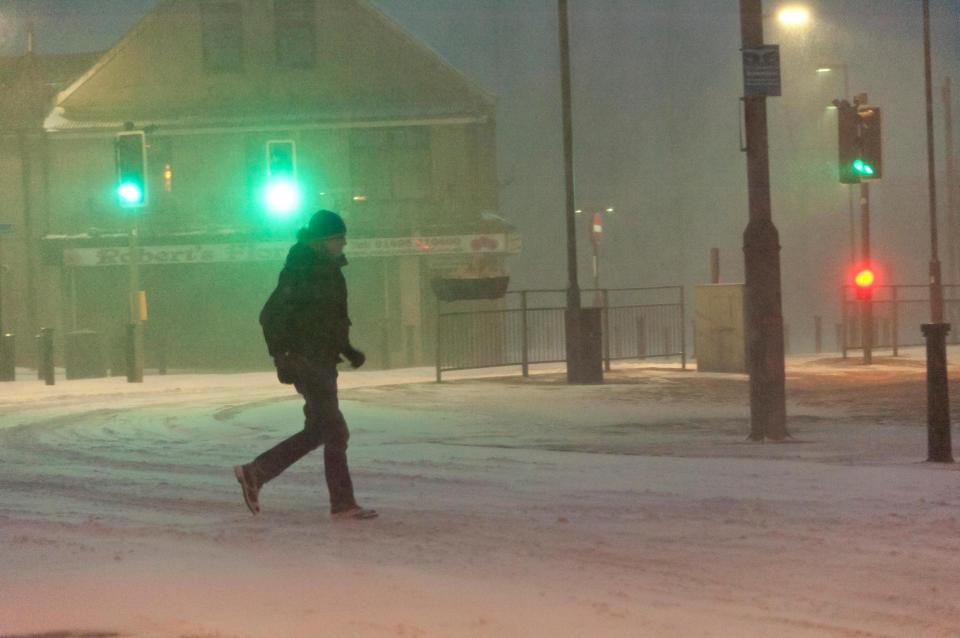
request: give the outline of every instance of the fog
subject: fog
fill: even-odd
[[[743,280],[742,234],[747,218],[745,155],[740,150],[740,97],[742,86],[738,3],[686,0],[669,2],[599,1],[570,3],[577,206],[588,212],[613,208],[603,219],[604,234],[600,249],[600,284],[604,287],[683,285],[689,288],[709,280],[709,249],[720,249],[722,282]],[[851,237],[846,186],[836,183],[836,113],[825,107],[844,90],[838,73],[816,73],[823,63],[846,64],[851,95],[864,92],[884,111],[884,177],[872,184],[872,250],[890,283],[925,283],[929,253],[921,14],[919,4],[894,0],[833,2],[809,2],[813,20],[803,27],[782,28],[771,15],[765,22],[766,42],[781,44],[784,96],[768,99],[774,220],[780,232],[785,316],[795,349],[810,349],[813,315],[823,316],[827,326],[839,320],[838,292],[850,261]],[[517,227],[524,249],[509,262],[512,289],[566,286],[566,268],[556,3],[549,0],[487,0],[483,2],[378,0],[373,4],[497,99],[496,124],[499,214]],[[0,52],[9,56],[24,49],[24,25],[32,20],[40,53],[106,50],[152,7],[155,2],[6,2]],[[958,239],[948,231],[944,191],[944,123],[940,89],[946,76],[960,81],[960,11],[955,1],[935,0],[932,6],[935,121],[940,193],[941,254],[947,283],[957,283],[958,264],[949,263],[948,243]],[[578,217],[581,286],[591,284],[589,213]]]
[[[601,258],[601,286],[694,285],[710,281],[710,247],[720,248],[722,281],[743,281],[742,235],[747,219],[745,155],[739,151],[739,98],[742,87],[738,3],[682,0],[677,2],[570,2],[570,18],[577,206],[591,210],[615,207],[615,215],[605,216]],[[893,283],[926,283],[929,246],[921,6],[897,0],[811,3],[812,23],[792,30],[765,19],[765,42],[781,44],[784,96],[768,100],[774,221],[780,231],[785,322],[792,327],[795,347],[810,349],[814,314],[839,322],[839,291],[849,264],[850,236],[846,187],[836,182],[836,118],[826,107],[844,91],[841,78],[815,72],[824,63],[847,63],[851,96],[864,92],[884,111],[884,178],[871,184],[872,252]],[[497,95],[501,212],[520,227],[525,248],[512,267],[515,287],[565,286],[562,161],[556,7],[550,1],[490,2],[465,10],[461,3],[438,1],[380,4],[388,13]],[[939,92],[945,76],[960,80],[960,7],[954,2],[931,2],[936,157],[939,174],[941,253],[947,283],[960,283],[947,264],[943,110]],[[579,219],[581,285],[591,282],[587,218]],[[857,208],[857,256],[860,252],[859,212]],[[769,13],[780,5],[767,2]]]

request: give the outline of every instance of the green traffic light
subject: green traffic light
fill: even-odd
[[[127,181],[118,186],[117,191],[122,203],[129,205],[141,204],[143,200],[143,190],[137,183]]]
[[[866,163],[862,159],[858,159],[854,161],[852,166],[855,173],[859,175],[866,176],[870,176],[874,175],[874,170],[872,166]]]
[[[299,187],[294,181],[286,179],[278,179],[270,182],[267,186],[265,194],[265,202],[268,212],[276,218],[286,218],[297,212],[301,203],[301,195]]]

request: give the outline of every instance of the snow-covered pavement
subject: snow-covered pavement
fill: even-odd
[[[413,637],[960,636],[960,470],[925,463],[923,363],[903,357],[871,368],[829,360],[791,359],[787,376],[792,443],[747,443],[749,427],[745,376],[680,372],[675,366],[622,368],[602,386],[567,386],[558,375],[457,380],[437,386],[431,369],[343,373],[341,406],[351,426],[351,463],[360,501],[382,512],[374,521],[332,522],[327,518],[321,454],[311,455],[263,490],[261,516],[248,515],[230,470],[301,426],[299,398],[270,374],[150,376],[142,386],[113,379],[63,382],[51,388],[29,379],[0,387],[0,637],[36,634],[212,638]]]

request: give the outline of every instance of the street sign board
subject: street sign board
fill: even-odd
[[[14,231],[14,225],[9,223],[0,223],[0,235],[8,234],[12,234]]]
[[[765,45],[760,47],[742,49],[744,82],[744,97],[771,96],[781,96],[781,78],[779,45]]]
[[[599,212],[595,212],[592,217],[591,232],[591,238],[594,243],[597,243],[601,240],[603,231],[601,216]]]

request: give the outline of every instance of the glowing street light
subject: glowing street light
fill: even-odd
[[[808,8],[798,5],[792,5],[781,8],[776,15],[778,22],[785,27],[798,27],[806,25],[811,20],[811,14]]]

